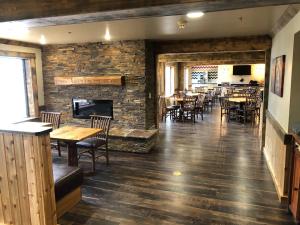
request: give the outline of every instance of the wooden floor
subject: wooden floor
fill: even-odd
[[[111,152],[111,166],[105,167],[104,159],[97,164],[97,172],[95,176],[85,177],[83,189],[83,200],[72,211],[68,213],[59,221],[61,225],[76,225],[151,224],[155,225],[166,224],[198,224],[208,225],[279,224],[283,225],[294,224],[286,209],[279,204],[272,180],[262,153],[259,149],[258,129],[233,122],[229,124],[225,121],[221,126],[218,108],[214,108],[214,113],[206,114],[203,121],[198,120],[196,124],[188,123],[167,123],[162,124],[157,148],[150,154],[136,154]],[[62,158],[54,157],[56,162],[66,162],[66,156]],[[80,165],[87,171],[90,165],[83,161]]]

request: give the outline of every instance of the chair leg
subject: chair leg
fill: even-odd
[[[95,166],[96,162],[95,155],[95,149],[92,149],[91,153],[92,157],[92,172],[94,173],[96,169]]]
[[[57,148],[59,157],[61,157],[61,154],[60,143],[61,142],[57,141]]]
[[[190,116],[193,116],[193,123],[197,122],[196,121],[196,119],[195,110],[193,113],[191,112],[192,115]]]
[[[108,146],[106,143],[106,165],[109,165],[109,157]]]

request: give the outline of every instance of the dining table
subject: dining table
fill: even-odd
[[[200,94],[198,93],[186,93],[186,96],[195,97],[196,97]]]
[[[68,152],[68,165],[71,166],[78,166],[78,156],[76,143],[90,137],[92,137],[103,131],[102,129],[94,128],[79,127],[73,126],[66,126],[53,130],[50,134],[50,138],[54,140],[60,141],[66,143]]]
[[[228,98],[229,103],[230,102],[239,103],[244,103],[248,100],[247,99],[246,97],[230,97],[232,98]]]

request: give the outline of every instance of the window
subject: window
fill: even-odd
[[[0,100],[1,104],[0,117],[0,122],[6,122],[4,123],[16,121],[28,116],[27,92],[26,87],[24,68],[24,60],[22,59],[10,57],[0,57]]]
[[[185,67],[184,70],[184,88],[185,90],[189,90],[189,69]]]
[[[173,95],[174,94],[174,90],[175,84],[174,86],[175,80],[175,75],[174,77],[175,68],[172,66],[166,66],[165,71],[165,96],[167,96],[168,97]]]

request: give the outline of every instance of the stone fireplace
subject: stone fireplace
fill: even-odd
[[[155,101],[154,103],[155,89],[155,74],[145,64],[149,59],[150,51],[146,49],[146,41],[123,41],[104,43],[91,43],[77,44],[55,45],[48,45],[43,48],[43,64],[45,99],[45,104],[46,110],[57,111],[62,112],[63,116],[62,121],[65,123],[72,123],[87,124],[88,120],[73,118],[71,99],[74,97],[82,99],[113,100],[113,105],[114,119],[112,123],[112,127],[117,127],[129,129],[147,129],[155,127]],[[55,77],[81,76],[108,76],[113,74],[124,76],[125,82],[124,86],[101,85],[74,85],[63,86],[55,85],[54,80]]]

